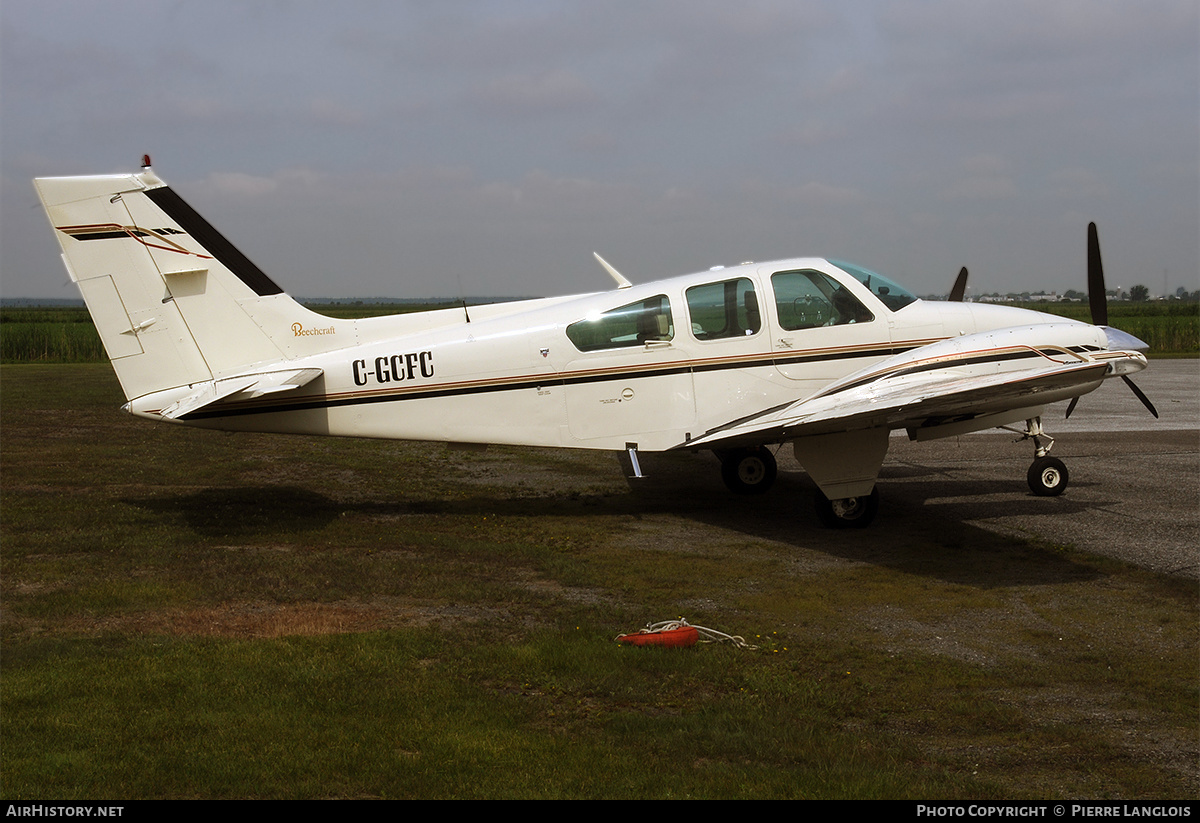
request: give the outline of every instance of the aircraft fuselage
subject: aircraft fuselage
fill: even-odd
[[[1078,341],[1052,341],[1057,345],[1099,345],[1096,327],[1018,308],[915,300],[894,311],[855,277],[823,259],[805,258],[725,268],[602,293],[357,320],[338,320],[311,314],[277,320],[284,328],[264,330],[301,346],[315,340],[326,346],[345,340],[346,347],[291,359],[289,369],[320,368],[323,376],[296,393],[215,403],[176,421],[193,425],[230,430],[622,450],[632,443],[645,452],[673,448],[742,414],[811,396],[832,382],[894,356],[941,340],[993,329],[1048,324],[1077,327]],[[613,338],[583,345],[569,336],[568,328],[630,305],[644,313],[648,302],[670,325],[652,329],[645,340]],[[812,294],[793,298],[780,274],[818,272],[848,292],[864,310],[856,320],[822,316],[834,308]],[[693,297],[702,292],[733,291],[731,283],[752,294],[760,306],[748,329],[711,331],[726,309],[734,321],[740,307]],[[133,399],[129,411],[153,419],[192,388],[182,386]],[[1050,341],[1018,341],[1037,348]],[[995,371],[999,362],[977,367]]]

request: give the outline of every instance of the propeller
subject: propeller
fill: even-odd
[[[963,302],[964,300],[968,276],[968,271],[966,267],[962,267],[953,285],[949,295],[948,300],[952,302]]]
[[[1092,321],[1095,326],[1108,326],[1107,301],[1103,270],[1098,239],[1097,227],[1093,221],[1088,224],[1087,272],[1089,301]]]
[[[1135,395],[1157,420],[1160,417],[1155,407],[1149,399],[1131,379],[1127,376],[1122,375],[1122,379]]]
[[[1159,414],[1151,401],[1128,376],[1122,375],[1122,379],[1131,390],[1156,419],[1159,419]],[[1065,418],[1069,418],[1080,398],[1077,396],[1070,401],[1066,410]]]
[[[1088,226],[1087,255],[1087,272],[1089,303],[1093,325],[1103,328],[1111,348],[1130,348],[1144,350],[1149,346],[1130,334],[1108,326],[1107,298],[1096,224],[1092,221]],[[1159,414],[1150,400],[1128,376],[1121,375],[1122,379],[1135,395],[1157,420]],[[1077,397],[1071,400],[1066,411],[1066,418],[1070,416],[1078,401]]]

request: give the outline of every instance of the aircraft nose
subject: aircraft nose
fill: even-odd
[[[1108,342],[1108,350],[1131,350],[1145,352],[1149,350],[1149,345],[1135,336],[1121,330],[1108,326],[1102,326]]]

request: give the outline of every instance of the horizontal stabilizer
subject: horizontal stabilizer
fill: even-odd
[[[267,394],[291,391],[301,388],[323,374],[323,370],[316,368],[301,369],[241,375],[204,383],[197,390],[174,403],[162,411],[162,416],[169,419],[177,419],[222,400],[232,399],[247,400]]]

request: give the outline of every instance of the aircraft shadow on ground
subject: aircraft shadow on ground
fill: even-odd
[[[337,518],[344,509],[336,501],[305,488],[293,486],[241,486],[207,488],[185,494],[152,496],[125,500],[128,504],[153,512],[157,515],[179,517],[195,534],[212,538],[235,538],[277,533],[293,533],[319,530]]]
[[[816,487],[802,472],[781,472],[776,486],[766,495],[747,497],[732,495],[722,485],[712,458],[687,455],[649,462],[652,476],[632,483],[629,491],[595,494],[560,488],[544,491],[524,487],[509,494],[496,487],[482,488],[471,497],[341,501],[299,486],[213,487],[187,493],[138,498],[125,501],[163,516],[179,517],[195,534],[208,538],[243,539],[276,535],[293,540],[322,529],[340,517],[398,518],[425,515],[609,518],[673,517],[779,544],[781,552],[813,552],[849,561],[868,563],[981,588],[1050,584],[1091,579],[1103,574],[1048,547],[996,534],[963,521],[991,516],[1050,515],[1082,511],[1095,504],[1077,504],[1061,498],[1038,498],[1016,490],[1000,499],[981,501],[977,498],[1001,491],[995,481],[958,481],[938,474],[894,484],[884,483],[879,519],[868,529],[828,530],[819,525],[811,500]],[[664,523],[663,550],[678,550],[680,539]],[[940,502],[960,497],[964,502]]]

